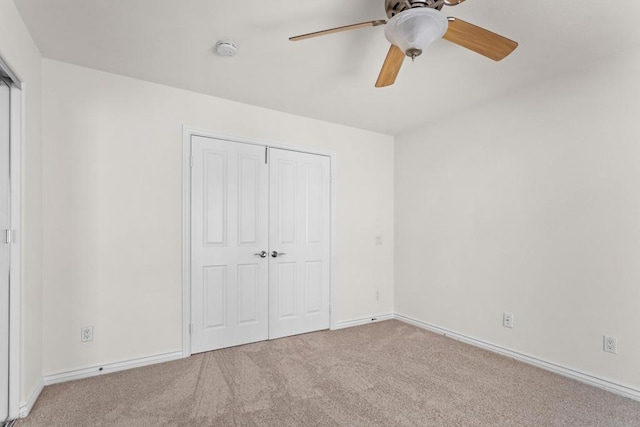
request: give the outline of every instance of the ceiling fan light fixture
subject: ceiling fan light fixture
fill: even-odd
[[[407,56],[414,57],[419,56],[431,43],[445,34],[448,28],[448,19],[443,13],[435,9],[424,7],[410,9],[396,15],[389,20],[385,28],[385,35],[388,41],[402,50]]]

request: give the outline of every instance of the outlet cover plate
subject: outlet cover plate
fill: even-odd
[[[90,327],[85,327],[81,328],[81,342],[86,342],[93,341],[93,326],[88,326]]]
[[[507,328],[513,328],[514,326],[514,315],[510,313],[505,313],[507,312],[503,313],[503,326]]]
[[[603,340],[603,350],[610,353],[617,354],[617,338],[615,337],[604,335]]]

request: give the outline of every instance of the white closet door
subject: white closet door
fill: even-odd
[[[330,328],[330,161],[329,157],[277,149],[270,149],[269,161],[270,165],[270,236],[269,338],[271,339]]]
[[[192,165],[191,273],[192,353],[239,345],[268,339],[268,251],[268,166],[265,162],[265,148],[247,144],[235,143],[203,137],[192,137]],[[264,251],[263,258],[258,254]]]
[[[10,112],[10,89],[0,78],[0,233],[2,241],[0,241],[0,423],[8,418],[8,387],[9,365],[8,360],[9,350],[9,245],[5,243],[5,230],[10,230],[10,189],[9,172]]]

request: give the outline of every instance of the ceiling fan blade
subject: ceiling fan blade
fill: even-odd
[[[504,37],[482,28],[456,18],[449,18],[449,27],[443,38],[449,41],[469,49],[484,56],[496,61],[500,61],[516,49],[518,43]]]
[[[374,26],[378,26],[386,24],[386,20],[375,20],[373,21],[363,22],[361,23],[339,27],[297,36],[289,38],[290,41],[298,41],[320,36],[341,32],[356,29]]]
[[[378,87],[385,87],[394,84],[403,62],[406,55],[400,48],[392,44],[388,53],[381,71],[375,86]]]

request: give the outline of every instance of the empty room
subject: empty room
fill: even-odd
[[[0,0],[0,426],[640,426],[640,79],[640,2],[463,0],[326,0],[314,2],[191,0]]]

